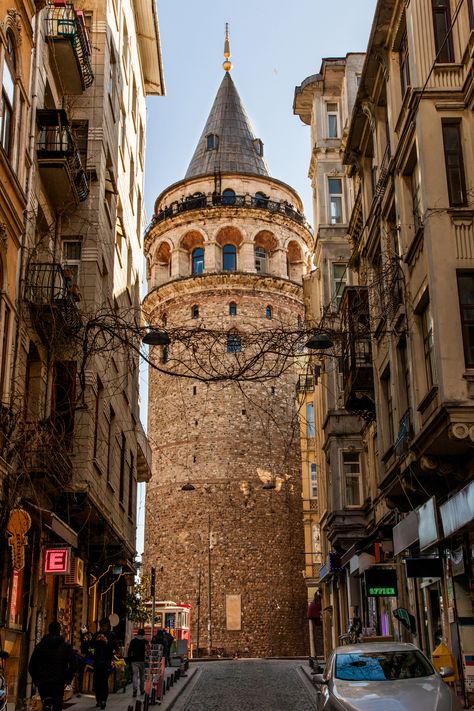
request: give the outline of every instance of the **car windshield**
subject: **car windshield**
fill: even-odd
[[[423,655],[416,650],[407,651],[356,652],[336,655],[335,674],[336,679],[347,681],[376,681],[406,679],[425,677],[434,674],[433,668]]]

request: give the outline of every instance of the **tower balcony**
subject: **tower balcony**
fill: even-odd
[[[345,288],[340,307],[341,322],[343,335],[342,348],[342,367],[344,383],[344,395],[345,407],[348,411],[374,413],[374,384],[369,314],[368,292],[365,287],[352,286]]]
[[[37,121],[39,128],[39,136],[37,146],[38,167],[47,192],[55,207],[59,207],[70,200],[77,205],[88,197],[89,191],[89,186],[85,171],[82,165],[79,152],[74,139],[66,112],[62,109],[50,109],[37,110]]]
[[[47,8],[45,23],[46,36],[54,53],[54,60],[52,64],[58,74],[65,94],[79,95],[87,88],[91,86],[94,80],[94,76],[91,64],[91,47],[82,12],[76,12],[73,4],[58,0]]]
[[[198,194],[187,197],[179,201],[174,201],[154,215],[150,224],[147,229],[147,233],[157,224],[173,218],[182,213],[201,210],[211,211],[217,208],[243,208],[267,211],[273,214],[283,215],[311,231],[309,224],[303,214],[298,211],[286,201],[272,200],[263,196],[241,195],[215,194]]]
[[[25,297],[28,302],[33,323],[45,345],[50,345],[52,340],[59,335],[70,336],[78,333],[82,325],[81,318],[77,303],[80,297],[76,286],[66,275],[61,265],[54,263],[36,263],[30,264],[27,277]]]

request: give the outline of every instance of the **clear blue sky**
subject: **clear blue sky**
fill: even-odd
[[[272,176],[291,185],[302,197],[308,222],[313,223],[310,182],[307,176],[310,156],[310,131],[292,111],[294,90],[306,77],[319,72],[322,57],[344,56],[350,51],[365,51],[377,0],[234,0],[231,4],[213,0],[157,0],[166,88],[166,96],[148,98],[148,109],[145,196],[148,219],[152,218],[155,199],[164,188],[183,178],[209,113],[224,73],[222,68],[225,33],[225,22],[229,22],[233,68],[232,76],[257,136],[264,142],[265,157]],[[140,485],[138,499],[138,551],[143,551],[143,518],[145,487]],[[146,422],[147,390],[146,373],[142,372],[142,414]]]
[[[292,111],[294,88],[308,76],[318,72],[323,57],[345,56],[346,52],[366,50],[376,0],[291,0],[235,0],[231,4],[212,0],[158,0],[158,12],[167,96],[148,98],[148,121],[145,194],[148,219],[152,217],[154,200],[161,190],[184,176],[223,76],[222,68],[225,22],[229,22],[233,68],[232,76],[256,133],[264,142],[266,159],[272,176],[288,183],[297,190],[303,199],[308,220],[312,223],[311,194],[307,176],[310,153],[309,130]]]

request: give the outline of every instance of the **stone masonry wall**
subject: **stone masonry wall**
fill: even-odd
[[[157,568],[157,598],[192,604],[192,642],[197,644],[197,618],[200,617],[200,647],[208,646],[208,597],[210,580],[212,648],[253,656],[307,655],[306,593],[303,575],[304,557],[298,417],[295,406],[295,374],[292,369],[277,378],[261,382],[202,383],[150,371],[148,434],[153,451],[153,473],[147,492],[144,566]],[[235,285],[228,274],[201,279],[199,291],[194,280],[189,280],[189,293],[175,294],[166,287],[151,318],[158,324],[165,313],[168,328],[189,324],[192,306],[198,304],[201,325],[208,328],[264,329],[289,324],[296,328],[298,316],[303,317],[301,288],[294,285],[292,294],[276,281],[253,275],[235,275]],[[226,595],[241,595],[241,629],[235,632],[226,628]],[[271,490],[261,488],[270,475],[275,478],[276,488]],[[229,316],[229,302],[237,303],[237,316]],[[162,348],[154,348],[151,357],[159,361]],[[182,492],[183,484],[191,482],[196,489]],[[266,305],[271,305],[273,320],[266,319]],[[222,352],[223,359],[237,356]],[[201,577],[200,605],[197,589]]]

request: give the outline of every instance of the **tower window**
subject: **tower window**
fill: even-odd
[[[204,269],[204,248],[196,248],[192,253],[192,274],[202,274]]]
[[[199,317],[199,306],[197,305],[193,305],[191,310],[192,312],[192,318],[194,319],[198,319]]]
[[[234,205],[236,201],[236,198],[235,191],[231,189],[225,189],[222,194],[222,204],[227,205]]]
[[[226,244],[223,248],[223,271],[236,271],[237,263],[237,258],[236,249],[235,245],[230,244]]]
[[[255,247],[255,266],[257,273],[267,273],[267,253],[265,249],[261,247]]]
[[[259,139],[257,138],[253,140],[253,144],[256,151],[259,156],[263,157],[263,142]]]
[[[256,192],[255,197],[255,204],[257,207],[266,208],[268,204],[270,198],[263,193],[261,192]]]
[[[208,134],[206,138],[206,150],[208,151],[217,150],[218,144],[218,136],[215,134]]]
[[[272,307],[269,305],[267,305],[266,310],[266,318],[268,319],[272,319]]]
[[[163,346],[162,355],[162,363],[167,363],[169,360],[170,354],[168,345],[164,345],[166,346]]]
[[[228,334],[227,339],[227,353],[237,353],[241,352],[241,340],[238,334],[233,332]]]
[[[229,305],[229,315],[232,316],[236,316],[237,314],[237,305],[235,302],[231,302]]]

